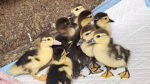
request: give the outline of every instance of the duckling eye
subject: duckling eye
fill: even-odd
[[[64,24],[69,25],[68,21],[67,23]]]
[[[49,41],[51,39],[48,38],[47,40]]]
[[[95,37],[99,38],[102,36],[98,35]]]
[[[86,33],[86,36],[90,34],[88,33]]]
[[[75,11],[78,11],[79,9],[80,8],[76,8]]]
[[[89,18],[92,18],[92,16],[89,16]]]
[[[107,20],[107,18],[103,18],[106,20]]]

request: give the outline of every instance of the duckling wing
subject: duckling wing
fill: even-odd
[[[121,54],[121,49],[120,45],[114,44],[112,37],[111,40],[109,44],[109,50],[110,56],[114,56],[115,59],[122,59],[123,57]]]
[[[37,55],[37,50],[36,49],[34,50],[26,51],[20,58],[16,63],[17,66],[26,64],[27,63],[31,61],[32,60],[27,58],[30,56],[34,56]]]
[[[130,50],[123,48],[125,47],[120,46],[121,55],[123,56],[126,62],[128,61],[130,54]]]
[[[115,45],[111,48],[111,51],[110,49],[111,55],[112,53],[115,59],[120,59],[124,57],[121,55],[120,47],[119,49],[115,47],[119,47],[116,45]]]
[[[116,44],[115,43],[111,49],[111,51],[114,55],[116,60],[117,59],[125,59],[126,63],[128,60],[129,55],[130,57],[130,51],[126,49],[120,45]]]

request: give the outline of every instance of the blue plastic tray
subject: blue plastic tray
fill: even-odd
[[[149,7],[150,7],[150,0],[145,0],[146,5]]]

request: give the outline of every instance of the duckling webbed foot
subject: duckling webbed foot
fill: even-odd
[[[46,74],[42,74],[39,78],[40,81],[46,81],[47,75]]]
[[[89,65],[88,67],[90,71],[90,74],[101,73],[103,70],[99,67],[101,66],[96,63],[93,64]]]
[[[42,76],[32,75],[34,79],[36,79],[40,81],[46,81],[47,75],[45,74],[40,75]]]
[[[107,71],[109,72],[105,72],[105,73],[101,75],[101,77],[108,78],[112,77],[113,75],[111,71]]]
[[[35,79],[39,80],[39,77],[38,76],[33,74],[32,77]]]
[[[127,80],[130,76],[130,74],[127,68],[126,69],[124,72],[119,73],[120,78],[122,79],[123,78],[127,78]]]
[[[112,72],[111,72],[109,67],[105,67],[107,68],[107,70],[103,75],[102,73],[101,77],[108,78],[112,77],[113,76]]]
[[[80,74],[80,77],[85,78],[86,76],[82,74]]]

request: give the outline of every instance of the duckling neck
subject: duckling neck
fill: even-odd
[[[98,25],[96,21],[94,24],[97,29],[99,28],[103,28],[102,27],[99,23]]]
[[[52,48],[47,46],[48,47],[41,46],[38,51],[38,57],[40,60],[41,61],[45,61],[42,63],[45,63],[46,61],[46,63],[51,60],[53,53],[53,49]]]
[[[94,56],[93,51],[92,53],[93,47],[93,45],[90,45],[86,42],[82,42],[84,43],[80,46],[82,50],[87,56],[92,57]]]
[[[51,53],[53,49],[49,46],[44,47],[46,46],[42,46],[39,48],[39,52],[43,52],[42,53],[49,51]],[[45,54],[46,54],[47,53],[45,53]]]
[[[102,28],[104,28],[108,26],[110,24],[106,23],[99,23],[96,25]]]
[[[76,17],[74,23],[78,24],[78,17]]]
[[[112,44],[111,38],[108,37],[107,39],[106,37],[105,41],[104,39],[102,43],[97,43],[97,44],[105,46],[107,46],[111,44]]]
[[[94,46],[98,46],[101,47],[102,50],[104,48],[105,50],[108,46],[108,44],[104,44],[98,43],[99,44],[95,44]]]

